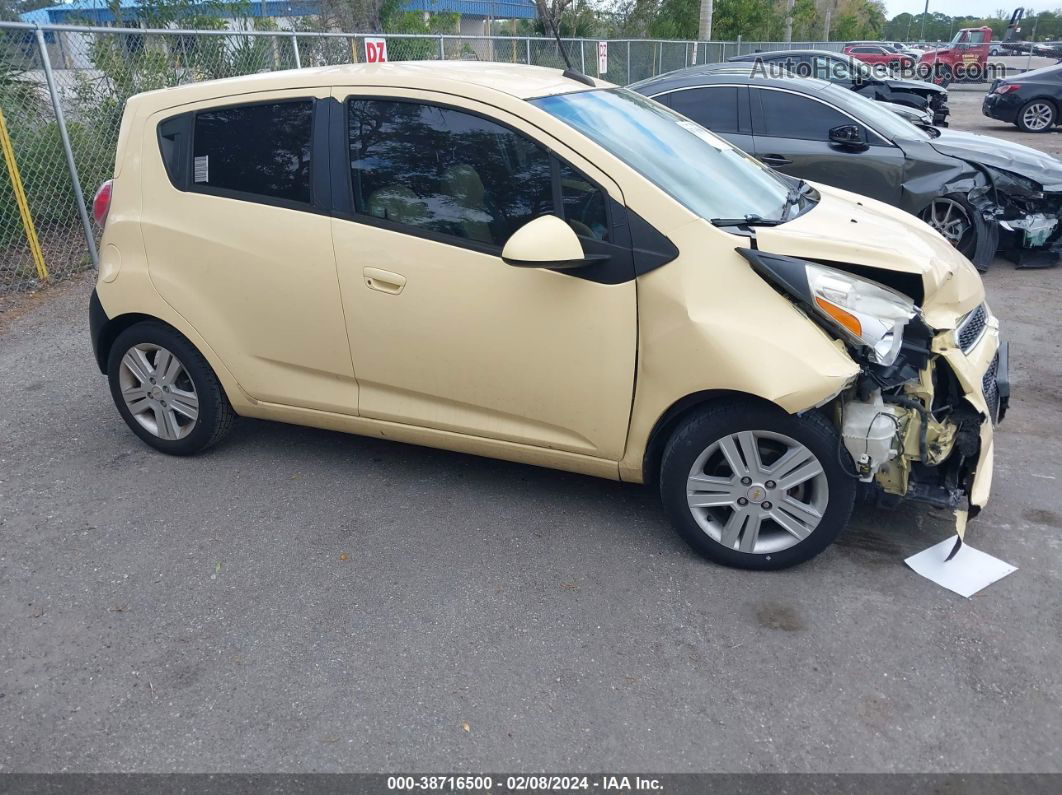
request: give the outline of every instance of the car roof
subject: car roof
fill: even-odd
[[[732,62],[745,61],[754,61],[757,57],[765,59],[775,59],[790,55],[806,55],[813,54],[817,55],[832,56],[846,61],[850,56],[838,51],[815,49],[792,49],[790,50],[778,50],[745,54],[729,58],[728,61]]]
[[[735,64],[721,64],[683,69],[657,76],[631,85],[631,89],[650,96],[677,89],[726,83],[731,84],[754,85],[789,89],[809,93],[817,93],[831,85],[828,81],[788,74],[774,76],[760,73],[754,68],[754,63],[742,63]]]
[[[137,101],[160,108],[172,107],[186,103],[263,91],[332,86],[359,86],[405,88],[444,91],[475,99],[499,93],[522,99],[580,91],[595,87],[613,87],[609,82],[586,78],[589,84],[564,76],[562,70],[528,65],[473,61],[409,61],[374,64],[352,64],[270,72],[181,85],[137,95]]]

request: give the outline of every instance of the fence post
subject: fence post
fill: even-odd
[[[58,126],[81,220],[91,261],[94,267],[98,268],[99,262],[94,235],[71,146],[60,99],[51,65],[43,30],[38,23],[35,29],[36,37],[50,97]]]
[[[526,40],[526,47],[527,65],[532,65],[531,50],[531,40],[529,36]]]
[[[34,262],[39,280],[45,282],[49,281],[49,276],[28,202],[15,157],[12,144],[2,109],[0,109],[0,144],[7,167],[11,184],[19,211],[31,256]]]
[[[720,62],[726,62],[726,43],[724,40],[721,45],[721,49]]]
[[[627,57],[627,79],[626,84],[630,85],[631,81],[631,42],[629,38],[626,43]]]
[[[582,74],[586,74],[585,61],[585,57],[584,40],[579,38],[580,50],[580,60],[581,66],[580,70]]]
[[[301,62],[296,32],[292,32],[291,37],[296,68],[301,68]]]
[[[443,34],[439,34],[439,56],[440,60],[446,60],[444,38]]]

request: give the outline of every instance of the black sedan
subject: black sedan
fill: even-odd
[[[742,55],[731,57],[728,62],[752,62],[761,61],[765,64],[774,64],[802,77],[812,77],[828,81],[873,99],[904,105],[922,110],[927,109],[933,111],[933,123],[938,126],[946,126],[949,113],[946,89],[928,82],[879,76],[868,65],[841,53],[822,50],[783,50]]]
[[[1021,130],[1027,132],[1047,132],[1059,123],[1062,104],[1062,65],[1055,65],[1024,73],[1013,77],[995,81],[983,101],[982,112],[986,116],[1016,125]]]
[[[1023,267],[1045,267],[1056,263],[1055,244],[1062,246],[1062,162],[1030,148],[999,139],[909,124],[883,105],[824,81],[787,76],[767,77],[743,64],[721,64],[683,69],[635,84],[629,87],[672,108],[783,173],[870,196],[923,218],[981,268],[987,267],[999,246]]]

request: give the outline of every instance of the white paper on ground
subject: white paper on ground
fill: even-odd
[[[945,560],[954,547],[956,539],[952,537],[906,559],[906,564],[917,573],[938,584],[967,598],[991,584],[1016,571],[1016,567],[963,543],[956,555],[949,561]]]

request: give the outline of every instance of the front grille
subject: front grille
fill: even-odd
[[[997,373],[999,361],[998,352],[994,357],[983,378],[982,384],[983,392],[990,414],[990,418],[994,425],[999,419],[1000,397],[997,381]]]
[[[955,333],[957,344],[964,353],[969,353],[975,346],[983,334],[987,324],[988,315],[984,304],[980,304],[960,321]]]

